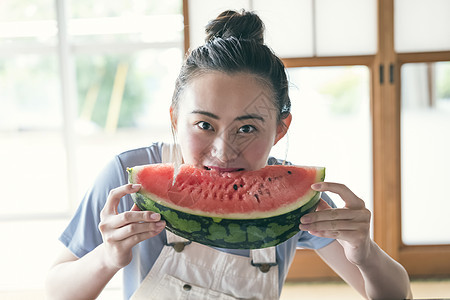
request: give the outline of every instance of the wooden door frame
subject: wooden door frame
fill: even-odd
[[[450,51],[403,53],[396,53],[394,46],[394,0],[377,0],[377,26],[378,50],[376,56],[295,58],[284,60],[287,67],[314,66],[363,65],[370,67],[371,81],[371,109],[373,137],[373,203],[374,239],[380,247],[405,267],[411,277],[450,277],[450,245],[405,245],[402,240],[401,233],[401,84],[401,68],[403,64],[408,63],[450,61]],[[288,280],[312,280],[336,278],[336,274],[321,261],[314,251],[298,250],[288,276]]]
[[[450,244],[420,245],[408,245],[404,244],[401,238],[397,241],[398,255],[396,258],[407,270],[411,277],[415,277],[419,278],[424,277],[450,277]],[[450,61],[450,51],[440,51],[436,52],[401,53],[397,54],[397,63],[398,67],[397,76],[400,78],[401,67],[405,64],[410,63],[432,63],[446,61]],[[398,82],[398,99],[401,99],[401,82]]]
[[[372,83],[373,91],[373,102],[374,184],[374,239],[387,253],[403,265],[411,277],[430,277],[439,276],[443,277],[450,276],[450,245],[424,245],[412,246],[403,244],[401,233],[401,84],[401,68],[403,64],[415,62],[433,62],[450,60],[450,51],[411,53],[396,53],[394,46],[394,0],[378,0],[378,51],[375,62],[374,73],[384,70],[384,84],[375,78],[381,74],[374,76]]]

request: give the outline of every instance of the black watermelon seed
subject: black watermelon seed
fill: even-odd
[[[259,204],[260,202],[258,194],[254,194],[254,196],[257,200]]]
[[[290,171],[287,172],[290,174],[292,174],[292,172]]]
[[[233,186],[234,190],[237,190],[238,188],[238,187],[235,183]]]
[[[269,177],[268,180],[270,183],[272,180],[272,178]]]
[[[240,187],[243,187],[242,183],[241,185],[240,183]]]

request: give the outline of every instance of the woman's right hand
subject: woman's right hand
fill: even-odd
[[[111,190],[104,207],[101,212],[100,217],[101,221],[98,227],[102,235],[105,251],[105,263],[113,268],[121,269],[130,263],[132,258],[132,247],[140,242],[157,235],[165,228],[165,221],[161,221],[160,214],[149,211],[140,211],[135,203],[131,210],[118,214],[117,209],[121,198],[128,194],[138,192],[141,186],[136,184],[127,184]]]

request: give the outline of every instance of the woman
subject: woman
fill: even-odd
[[[171,247],[181,239],[163,229],[165,224],[157,213],[139,211],[132,201],[129,194],[137,192],[141,186],[127,184],[126,167],[168,161],[168,146],[157,142],[149,147],[127,151],[117,156],[107,167],[85,197],[76,214],[60,239],[66,246],[50,271],[47,281],[47,292],[50,297],[91,299],[97,297],[108,282],[120,269],[124,270],[124,298],[173,299],[184,297],[191,299],[275,299],[279,297],[283,283],[297,246],[314,249],[339,275],[362,295],[369,298],[405,298],[411,296],[408,276],[403,267],[393,260],[370,239],[370,214],[363,202],[344,185],[326,182],[314,184],[312,188],[318,191],[338,193],[347,205],[339,210],[324,193],[317,211],[304,216],[298,234],[283,244],[260,251],[217,249],[193,243],[184,243],[181,248]],[[267,164],[280,164],[278,160],[269,156],[270,149],[287,133],[291,120],[287,80],[283,64],[263,42],[263,23],[257,15],[247,12],[225,11],[207,26],[206,44],[192,51],[187,58],[177,79],[170,112],[174,132],[177,136],[182,162],[201,168],[223,172],[260,169]],[[272,267],[263,270],[256,260]]]

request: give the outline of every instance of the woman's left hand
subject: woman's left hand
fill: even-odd
[[[322,192],[329,191],[340,195],[340,196],[346,204],[344,208],[332,208],[321,198],[317,210],[304,216],[301,219],[300,230],[308,231],[313,235],[321,237],[334,238],[340,242],[344,249],[347,259],[354,264],[358,265],[364,262],[370,251],[370,225],[371,213],[365,206],[364,201],[356,196],[349,188],[342,184],[326,182],[318,183],[312,185],[312,189]]]

